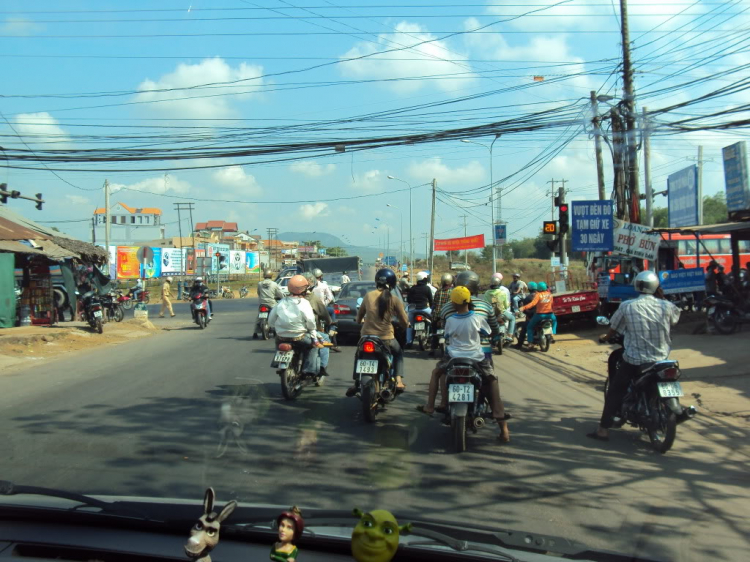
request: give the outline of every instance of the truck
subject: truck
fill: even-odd
[[[600,302],[599,291],[596,283],[586,280],[580,276],[571,274],[568,270],[555,269],[547,275],[548,283],[553,295],[553,312],[559,320],[581,320],[586,319],[595,321],[600,312]]]
[[[358,278],[361,267],[361,261],[359,257],[355,256],[341,257],[308,258],[297,260],[296,265],[284,268],[280,271],[276,281],[278,283],[286,277],[312,271],[317,268],[321,270],[326,276],[327,280],[340,279],[341,275],[344,271],[348,272],[351,278]]]

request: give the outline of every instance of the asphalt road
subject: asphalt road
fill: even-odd
[[[470,437],[467,454],[451,454],[449,428],[414,410],[424,400],[432,361],[419,352],[408,352],[406,363],[408,390],[372,426],[363,422],[359,400],[343,396],[351,378],[353,347],[331,356],[330,379],[322,388],[307,387],[295,402],[284,401],[277,376],[270,366],[273,343],[251,340],[255,300],[216,301],[216,318],[204,332],[187,322],[187,305],[177,304],[177,318],[153,321],[172,330],[154,337],[74,355],[33,368],[0,375],[0,479],[98,494],[200,498],[206,486],[214,486],[221,502],[233,497],[243,502],[330,508],[388,508],[403,515],[420,514],[447,521],[490,524],[502,529],[559,535],[598,548],[666,560],[746,560],[748,545],[748,459],[731,445],[747,434],[735,426],[698,419],[679,428],[676,446],[665,457],[654,453],[635,429],[616,432],[608,444],[591,441],[583,435],[594,427],[601,409],[601,388],[572,367],[547,356],[510,351],[496,361],[503,395],[512,414],[512,444],[501,446],[495,441],[496,429],[487,427]],[[237,437],[229,429],[235,421]]]

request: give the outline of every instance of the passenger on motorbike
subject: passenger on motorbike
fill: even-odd
[[[363,323],[361,331],[362,336],[376,336],[389,347],[392,355],[396,379],[396,388],[403,391],[406,387],[403,382],[404,370],[404,363],[403,350],[396,339],[392,320],[397,319],[403,330],[409,326],[409,321],[402,301],[391,293],[396,286],[396,275],[391,269],[382,269],[377,272],[375,277],[376,289],[367,293],[364,297],[361,305],[358,310],[357,323]],[[346,393],[347,397],[355,396],[358,390],[356,385],[349,388]]]
[[[321,300],[326,306],[333,302],[334,298],[333,294],[328,284],[323,278],[323,272],[318,267],[312,272],[317,281],[312,290]]]
[[[410,327],[414,322],[414,317],[419,313],[431,314],[432,310],[433,299],[432,292],[428,285],[428,274],[420,271],[417,275],[417,284],[408,291],[407,302],[409,305],[409,322],[410,326],[407,330],[406,339],[406,347],[410,348],[413,343],[414,330]]]
[[[507,443],[510,439],[504,407],[500,394],[498,381],[494,374],[491,359],[483,352],[482,337],[489,337],[492,332],[486,315],[480,314],[469,308],[473,300],[470,290],[464,286],[457,286],[451,293],[451,300],[455,313],[446,319],[445,330],[447,356],[437,364],[433,372],[429,387],[427,404],[416,409],[429,415],[435,411],[434,405],[437,393],[439,379],[444,377],[451,358],[469,358],[478,362],[478,366],[494,417],[500,428],[499,440]],[[442,410],[447,406],[447,399],[444,399]]]
[[[490,289],[485,292],[484,298],[488,303],[492,305],[498,318],[501,316],[507,320],[508,324],[508,328],[506,332],[505,342],[511,343],[515,332],[516,322],[515,316],[510,310],[510,293],[508,289],[501,284],[503,277],[501,273],[496,273],[491,277],[490,284]]]
[[[310,302],[315,317],[317,334],[319,340],[330,343],[331,339],[328,333],[332,323],[332,320],[327,308],[321,299],[311,291],[308,291],[304,297]],[[320,378],[316,384],[320,387],[324,382],[324,378],[328,376],[327,369],[329,362],[330,352],[330,348],[326,346],[319,349],[320,367]],[[315,279],[312,273],[308,272],[303,275],[310,285],[314,285]]]
[[[199,294],[207,294],[209,289],[205,284],[201,276],[196,277],[192,286],[190,290],[190,296],[191,302]],[[207,298],[209,318],[213,318],[213,312],[212,301]]]
[[[514,348],[519,350],[523,348],[524,343],[526,340],[527,328],[530,321],[533,317],[536,311],[536,307],[529,307],[522,313],[525,314],[525,321],[517,324],[518,332],[518,341]],[[522,305],[526,305],[533,301],[538,291],[537,284],[536,282],[529,282],[528,285],[529,294],[519,303]]]
[[[531,301],[520,308],[521,312],[527,309],[535,308],[535,314],[527,324],[526,333],[526,339],[528,343],[532,343],[534,338],[534,330],[537,325],[544,320],[551,320],[553,335],[556,335],[557,325],[556,315],[552,312],[553,308],[553,295],[549,292],[545,281],[537,283],[538,292]],[[551,343],[556,342],[553,336]]]
[[[432,294],[433,300],[434,300],[437,290],[437,288],[432,284],[431,275],[426,272],[422,272],[426,275],[427,285],[430,290]]]
[[[450,299],[450,293],[453,287],[453,283],[454,279],[452,274],[446,273],[441,278],[441,287],[436,292],[433,299],[433,321],[431,326],[433,337],[433,344],[429,353],[429,357],[434,357],[437,344],[437,330],[441,324],[440,316],[442,308]]]
[[[289,281],[287,286],[290,295],[282,299],[271,311],[268,318],[268,323],[275,331],[279,340],[284,341],[291,341],[302,344],[305,349],[303,359],[302,374],[317,376],[320,368],[318,349],[323,346],[319,341],[316,326],[315,316],[310,302],[305,298],[310,286],[308,281],[301,275],[295,275]]]
[[[642,365],[668,359],[671,347],[670,328],[677,323],[680,317],[680,309],[664,298],[658,276],[652,271],[647,270],[639,273],[635,278],[633,284],[640,297],[622,302],[610,321],[610,331],[599,340],[604,341],[619,333],[624,336],[623,357],[614,376],[610,379],[609,386],[599,426],[596,431],[586,435],[591,438],[606,441],[609,437],[609,431],[620,408],[631,381],[640,376]]]
[[[278,284],[273,281],[273,271],[267,268],[264,272],[264,280],[258,284],[258,296],[260,305],[265,305],[271,309],[276,306],[277,302],[284,298],[284,294]]]
[[[517,272],[513,274],[513,280],[509,288],[511,296],[511,307],[513,312],[517,311],[519,307],[519,302],[527,295],[528,291],[526,283],[520,279],[522,275]]]

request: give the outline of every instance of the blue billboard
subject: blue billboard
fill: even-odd
[[[694,165],[669,175],[668,178],[668,227],[679,227],[699,225],[699,203],[700,195],[698,191],[698,167]]]
[[[612,251],[614,243],[613,228],[613,208],[610,200],[594,200],[590,201],[572,201],[572,233],[571,237],[572,251]]]
[[[698,292],[705,290],[705,273],[701,267],[697,268],[669,270],[659,272],[660,284],[665,294],[670,294]]]
[[[507,242],[507,224],[494,224],[494,232],[495,244],[502,245]]]
[[[748,184],[748,174],[746,148],[745,141],[741,141],[722,149],[727,207],[728,212],[733,212],[750,210],[750,187]]]

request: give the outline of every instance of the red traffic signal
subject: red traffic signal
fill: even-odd
[[[569,212],[568,211],[568,204],[566,203],[562,204],[559,207],[560,212],[565,213]]]
[[[215,257],[221,257],[221,253],[220,252],[216,252],[215,255]]]

